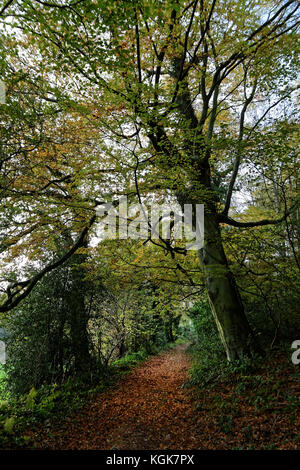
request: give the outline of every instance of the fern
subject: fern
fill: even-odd
[[[26,399],[25,405],[26,409],[31,410],[34,408],[35,403],[35,399],[37,395],[37,392],[33,386],[28,394],[27,398]]]

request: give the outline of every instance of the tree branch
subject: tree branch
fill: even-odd
[[[236,227],[245,228],[261,226],[272,225],[278,224],[286,220],[286,219],[290,214],[293,210],[294,209],[290,209],[289,211],[284,214],[281,218],[272,220],[270,219],[265,219],[258,221],[241,222],[233,219],[222,213],[218,215],[218,221],[219,223],[223,223]]]
[[[8,0],[8,2],[4,5],[0,11],[0,16],[2,16],[2,15],[8,7],[12,4],[14,0]]]
[[[25,281],[17,282],[10,286],[7,290],[7,298],[0,306],[0,312],[6,312],[11,310],[19,304],[22,300],[28,296],[38,282],[40,280],[48,273],[55,269],[67,261],[83,244],[87,235],[89,230],[94,223],[96,219],[96,214],[90,220],[87,226],[83,229],[78,238],[76,242],[69,251],[68,251],[58,260],[48,265],[37,274],[31,278]]]
[[[223,212],[226,216],[228,214],[230,207],[233,190],[236,179],[238,174],[241,158],[241,142],[243,141],[244,131],[244,124],[245,116],[247,109],[249,105],[252,101],[254,97],[257,85],[257,80],[255,80],[251,93],[251,94],[246,100],[243,106],[240,119],[240,125],[238,141],[237,145],[238,145],[236,158],[234,164],[233,171],[226,198],[225,206]],[[244,81],[246,81],[247,70],[245,71]]]

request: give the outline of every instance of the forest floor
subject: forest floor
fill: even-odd
[[[247,375],[236,385],[221,385],[215,388],[203,390],[199,386],[185,387],[190,366],[190,358],[185,345],[179,345],[172,349],[151,357],[124,376],[111,388],[100,394],[81,410],[57,423],[45,426],[29,433],[32,449],[64,449],[83,450],[87,449],[108,450],[142,450],[243,449],[300,449],[300,416],[299,412],[300,396],[300,387],[298,378],[293,375],[283,376],[282,371],[287,369],[279,356],[277,359],[275,375],[269,381],[268,366],[254,377],[259,385],[255,388]],[[275,363],[270,364],[273,370]]]

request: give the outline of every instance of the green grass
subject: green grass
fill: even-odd
[[[91,388],[88,385],[74,379],[68,381],[61,385],[45,385],[36,390],[32,388],[29,393],[18,397],[9,397],[5,400],[0,398],[0,450],[6,449],[25,448],[29,443],[24,433],[25,428],[33,429],[36,426],[40,426],[47,420],[55,421],[59,422],[67,416],[80,409],[84,406],[97,395],[115,384],[118,377],[117,372],[110,369],[99,378],[99,383]]]
[[[184,341],[177,340],[176,342],[163,344],[161,347],[156,346],[152,346],[151,353],[146,351],[144,348],[139,351],[134,353],[128,353],[121,358],[113,362],[111,365],[112,368],[118,371],[126,371],[128,372],[134,367],[138,364],[144,361],[151,355],[155,355],[160,353],[160,352],[168,350],[174,348],[178,344],[184,343]]]
[[[112,367],[121,370],[129,370],[140,362],[144,360],[148,357],[148,354],[144,351],[138,351],[140,352],[127,354],[125,356],[120,359],[115,361],[112,363]]]

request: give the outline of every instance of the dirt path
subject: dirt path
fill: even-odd
[[[188,389],[181,387],[187,378],[189,362],[185,346],[181,345],[174,349],[160,354],[149,359],[120,381],[117,388],[100,395],[89,407],[62,423],[59,429],[51,430],[52,437],[40,435],[39,442],[35,444],[38,448],[67,449],[118,449],[122,450],[163,449],[193,449],[198,448],[197,442],[199,437],[197,426],[194,420],[195,412]]]

